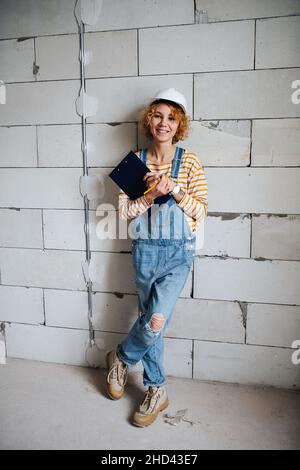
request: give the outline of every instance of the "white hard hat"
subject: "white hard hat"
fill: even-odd
[[[159,92],[151,101],[151,103],[158,100],[165,100],[173,102],[179,105],[183,110],[186,115],[187,109],[187,104],[185,96],[173,88],[169,88],[169,89]]]

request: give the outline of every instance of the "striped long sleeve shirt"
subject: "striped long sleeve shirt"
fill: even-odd
[[[207,198],[207,183],[203,169],[197,157],[194,152],[185,151],[183,154],[178,176],[178,183],[185,192],[185,194],[178,204],[182,208],[184,212],[192,232],[195,232],[204,219],[207,214],[207,209],[208,205]],[[119,195],[119,215],[121,219],[131,219],[136,217],[148,210],[151,205],[147,202],[146,198],[142,196],[132,201],[122,190]],[[172,162],[168,162],[163,164],[158,164],[147,160],[147,165],[150,171],[165,174],[169,177],[171,176]],[[140,156],[138,151],[134,152]]]

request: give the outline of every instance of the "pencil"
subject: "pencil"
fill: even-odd
[[[153,184],[151,187],[150,187],[143,193],[144,195],[151,191],[152,189],[156,187],[158,183]]]
[[[155,183],[144,192],[143,195],[147,194],[149,192],[154,188],[157,186],[157,185],[161,180],[156,183]],[[162,174],[160,178],[164,178],[162,177],[165,177],[165,174]]]

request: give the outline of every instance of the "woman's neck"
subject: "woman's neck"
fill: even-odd
[[[173,160],[176,147],[177,146],[169,143],[154,143],[152,142],[150,149],[152,156],[152,160],[159,164],[162,163],[167,163]]]

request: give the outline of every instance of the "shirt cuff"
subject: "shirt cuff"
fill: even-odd
[[[188,197],[187,193],[185,192],[183,197],[182,198],[178,203],[178,204],[182,209],[186,206]]]
[[[143,202],[147,207],[151,207],[153,204],[154,203],[149,203],[145,196],[142,196],[143,200]]]

